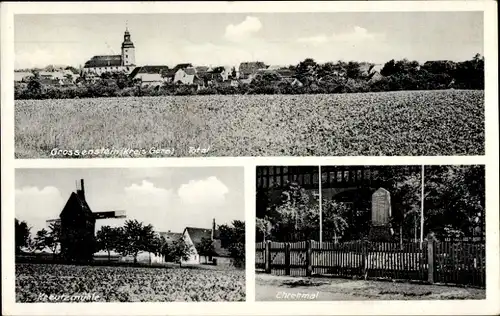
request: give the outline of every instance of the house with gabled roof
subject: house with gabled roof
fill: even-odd
[[[193,67],[185,67],[187,68],[178,69],[180,70],[176,71],[173,80],[173,82],[177,84],[196,85],[204,85],[204,81],[198,76],[195,68]]]
[[[165,76],[170,70],[168,66],[162,65],[148,65],[146,66],[136,67],[128,77],[132,79],[136,79],[140,80],[142,86],[160,86],[166,81]]]
[[[222,247],[220,238],[219,237],[219,231],[216,229],[215,218],[212,225],[212,229],[189,227],[185,227],[183,234],[185,241],[191,248],[191,255],[189,259],[185,261],[185,263],[192,264],[208,263],[221,264],[232,264],[233,260],[230,256],[230,252],[225,248]],[[201,254],[202,252],[201,247],[203,239],[207,239],[212,241],[214,251],[213,255],[206,257]]]

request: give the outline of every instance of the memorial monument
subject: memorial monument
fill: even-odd
[[[390,192],[383,188],[380,188],[372,194],[371,222],[369,234],[367,239],[374,241],[388,241],[392,240],[393,231],[392,231],[390,222],[392,213],[391,210],[391,201]]]

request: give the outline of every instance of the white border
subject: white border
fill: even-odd
[[[107,3],[103,2],[43,3],[1,3],[1,65],[2,129],[2,276],[2,313],[10,315],[150,315],[176,314],[191,315],[201,314],[208,315],[309,315],[357,315],[372,314],[376,315],[461,314],[500,314],[499,293],[499,254],[498,145],[498,97],[497,4],[493,1],[419,1],[412,2],[382,1],[364,2],[271,2],[259,3],[243,2],[169,3],[147,2]],[[486,72],[485,104],[486,110],[486,156],[434,157],[304,157],[284,158],[280,157],[234,158],[182,158],[160,159],[48,159],[14,160],[13,62],[14,58],[13,37],[13,14],[110,13],[181,13],[210,12],[351,12],[355,11],[387,12],[392,11],[484,11],[484,23]],[[435,164],[486,164],[487,254],[487,299],[480,301],[376,301],[350,302],[346,301],[324,302],[254,302],[254,257],[255,165],[315,165],[319,164],[356,165]],[[128,303],[36,304],[16,304],[14,290],[14,267],[12,256],[14,252],[12,223],[14,215],[14,168],[147,167],[173,166],[245,166],[245,195],[247,236],[247,303]]]

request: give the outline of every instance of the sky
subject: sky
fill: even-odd
[[[105,219],[96,221],[96,231],[104,225],[121,226],[128,219],[135,219],[154,226],[156,231],[182,232],[186,226],[211,229],[213,217],[217,224],[228,224],[235,220],[244,220],[244,173],[242,167],[179,167],[177,168],[149,168],[117,169],[100,168],[70,169],[17,169],[15,183],[15,213],[17,219],[27,221],[33,235],[42,228],[47,228],[45,220],[58,218],[71,193],[76,191],[76,181],[84,179],[86,201],[93,212],[103,211],[126,210],[126,219]]]
[[[470,59],[477,53],[483,54],[483,12],[335,12],[331,13],[234,13],[144,14],[16,15],[14,24],[15,44],[15,68],[43,67],[50,64],[79,66],[95,55],[120,54],[124,31],[127,24],[134,44],[137,65],[167,65],[172,67],[178,63],[188,62],[198,65],[237,65],[243,61],[261,61],[273,65],[295,64],[309,57],[321,62],[342,60],[347,61],[351,60],[373,62],[379,64],[394,59],[406,58],[421,62],[444,59],[458,61]]]

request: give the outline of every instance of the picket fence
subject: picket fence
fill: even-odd
[[[256,269],[277,275],[302,276],[312,276],[316,275],[331,276],[369,278],[381,278],[385,279],[422,281],[428,283],[441,283],[485,287],[485,242],[423,242],[421,247],[420,242],[397,243],[360,241],[337,243],[327,242],[305,241],[290,243],[268,241],[256,243]]]

